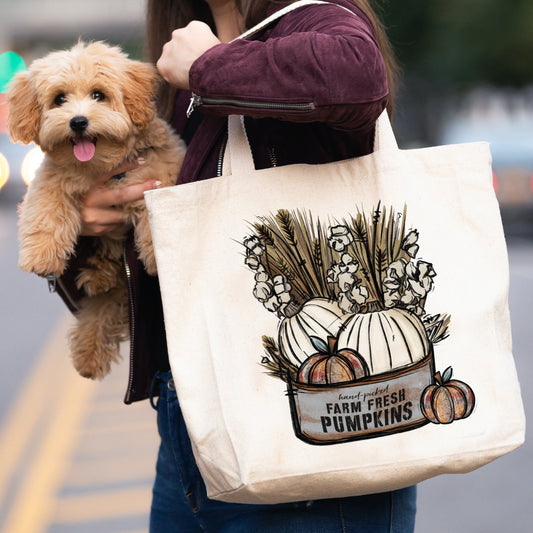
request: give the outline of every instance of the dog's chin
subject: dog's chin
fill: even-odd
[[[125,159],[131,150],[128,140],[119,142],[92,136],[76,136],[57,143],[51,147],[42,147],[47,154],[56,165],[75,167],[81,170],[102,171],[115,167]]]

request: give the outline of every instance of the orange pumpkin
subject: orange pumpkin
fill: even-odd
[[[369,376],[368,367],[365,360],[356,351],[349,349],[344,349],[336,353],[336,339],[332,337],[328,338],[328,346],[322,339],[315,337],[311,337],[311,341],[319,353],[310,356],[300,367],[297,378],[300,383],[311,384],[332,384],[349,382]]]
[[[427,387],[422,393],[421,402],[421,409],[425,417],[432,422],[436,424],[448,424],[458,419],[467,418],[473,411],[475,404],[475,397],[471,388],[464,382],[457,380],[452,380],[452,368],[448,367],[441,377],[440,371],[435,374],[436,383]]]

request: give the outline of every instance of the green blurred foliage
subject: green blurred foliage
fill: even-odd
[[[0,54],[0,93],[4,93],[7,92],[9,84],[15,75],[20,71],[26,68],[24,61],[21,56],[12,51],[7,51]]]
[[[521,87],[533,83],[533,0],[387,0],[381,2],[381,15],[404,71],[430,81],[465,88],[481,83],[488,83],[496,85]]]

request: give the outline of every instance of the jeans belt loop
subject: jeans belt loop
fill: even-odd
[[[157,410],[157,403],[158,403],[155,399],[156,395],[155,393],[157,385],[161,382],[160,377],[161,373],[160,371],[156,371],[152,380],[150,391],[149,399],[151,405],[154,410]]]

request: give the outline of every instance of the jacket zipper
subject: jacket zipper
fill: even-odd
[[[315,105],[313,102],[301,103],[288,103],[266,102],[261,102],[248,100],[232,99],[222,99],[201,97],[193,93],[192,97],[186,113],[189,118],[194,110],[201,105],[227,105],[244,108],[267,109],[301,111],[311,110],[315,109]]]
[[[228,140],[228,136],[226,132],[219,152],[216,177],[221,177],[223,170],[223,163],[226,147]],[[271,164],[271,167],[277,167],[278,163],[277,154],[276,156],[275,148],[268,148],[268,152]]]
[[[130,350],[129,373],[128,383],[125,400],[125,403],[131,403],[131,399],[133,380],[133,357],[135,333],[135,319],[136,321],[133,299],[133,291],[131,270],[128,261],[126,251],[126,247],[124,247],[123,255],[124,259],[124,267],[126,276],[128,291],[129,310],[130,316]]]
[[[271,165],[273,168],[278,166],[278,162],[277,157],[275,150],[273,147],[268,149]]]
[[[225,151],[228,140],[228,135],[226,131],[219,153],[219,154],[217,166],[217,172],[216,176],[219,177],[223,176],[222,175],[223,169],[223,163]]]

